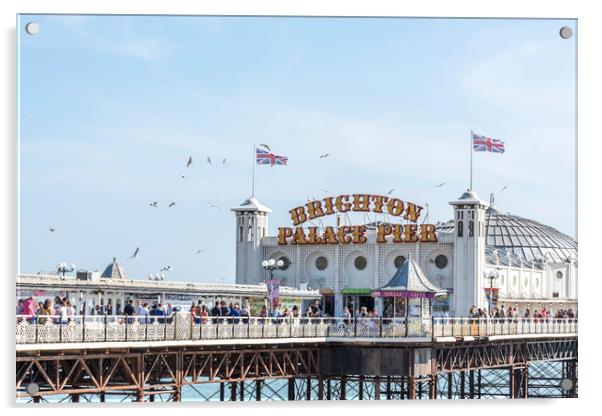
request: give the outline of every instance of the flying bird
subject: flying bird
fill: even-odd
[[[51,232],[54,232],[55,230],[55,228],[49,228],[50,233]]]
[[[225,157],[222,162],[222,164],[225,164],[227,159]]]
[[[179,177],[183,179],[187,179],[188,178],[184,175],[180,174],[178,174],[178,178]]]
[[[222,209],[218,206],[209,201],[203,201],[212,207],[217,209],[220,210]]]
[[[387,191],[387,195],[391,195],[394,191],[394,189],[389,189],[391,190]]]
[[[447,183],[441,183],[435,186],[436,187],[441,187],[445,185]]]
[[[324,154],[319,157],[320,159],[329,157],[330,156],[332,155],[329,153],[326,154]]]
[[[271,148],[266,144],[260,144],[260,146],[266,149],[271,152]]]
[[[193,163],[192,158],[193,157],[189,157],[187,162],[186,167],[188,167]]]
[[[176,205],[176,204],[177,203],[173,202],[169,204],[168,207],[172,207]]]
[[[149,204],[151,207],[158,207],[158,203],[159,202],[155,201]]]
[[[160,271],[168,271],[172,270],[172,266],[170,265],[166,265],[162,267]]]
[[[197,250],[195,254],[197,255],[201,253],[205,252],[205,250]]]
[[[212,163],[210,157],[207,156],[206,159],[209,164],[212,165]]]
[[[502,192],[508,188],[508,185],[505,185],[501,190],[500,192]]]
[[[131,257],[128,258],[131,259],[137,258],[140,248],[138,246],[135,251]]]

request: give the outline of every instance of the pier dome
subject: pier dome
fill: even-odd
[[[551,227],[538,222],[515,215],[501,212],[495,205],[492,194],[489,206],[485,211],[484,226],[484,233],[486,245],[486,253],[489,261],[497,255],[503,263],[509,254],[529,263],[539,263],[545,258],[549,261],[555,263],[569,262],[577,259],[577,242],[571,237]],[[454,231],[454,220],[437,225],[437,233],[450,233]]]
[[[501,212],[492,203],[486,211],[485,220],[485,240],[488,247],[494,250],[500,250],[511,253],[529,261],[539,261],[546,257],[550,261],[556,263],[568,262],[577,258],[577,242],[572,238],[551,227],[532,220]]]

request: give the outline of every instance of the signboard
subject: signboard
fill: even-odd
[[[344,289],[340,292],[345,295],[362,295],[369,296],[371,293],[371,289],[367,288],[347,288],[349,289]]]
[[[485,288],[485,297],[487,302],[490,302],[490,299],[491,299],[491,308],[493,308],[497,305],[498,299],[498,293],[499,289],[497,288],[489,289],[491,288]],[[491,297],[490,297],[490,293],[491,293]]]
[[[437,242],[436,230],[434,224],[416,224],[423,208],[415,204],[387,196],[366,194],[355,194],[351,195],[340,195],[336,197],[327,197],[320,200],[310,201],[289,211],[294,227],[280,227],[278,235],[278,245],[310,244],[366,244],[366,225],[339,226],[335,227],[329,226],[319,230],[318,227],[312,226],[305,229],[300,226],[307,221],[334,214],[350,212],[372,212],[378,214],[387,214],[393,217],[399,217],[411,223],[405,224],[379,224],[376,229],[376,243],[393,242],[398,243]]]
[[[276,278],[271,280],[266,280],[266,284],[268,289],[268,297],[269,301],[272,306],[272,308],[274,308],[279,305],[280,297],[279,295],[280,279]]]

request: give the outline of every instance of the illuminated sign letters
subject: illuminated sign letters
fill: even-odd
[[[379,214],[387,214],[393,217],[399,217],[412,223],[404,224],[393,224],[381,223],[376,226],[376,243],[393,242],[398,243],[437,242],[436,230],[433,224],[416,224],[421,214],[422,207],[410,202],[405,202],[397,198],[391,198],[387,196],[364,194],[354,194],[352,195],[340,195],[336,197],[327,197],[320,200],[310,201],[289,211],[294,228],[288,227],[280,227],[278,234],[278,245],[297,244],[306,245],[325,244],[363,244],[367,242],[366,225],[344,225],[336,227],[328,226],[323,229],[312,226],[304,229],[301,225],[307,221],[339,213],[354,212],[373,212]]]

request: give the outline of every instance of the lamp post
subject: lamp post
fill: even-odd
[[[63,275],[64,277],[67,272],[72,272],[74,271],[76,266],[74,264],[70,264],[70,265],[64,262],[59,262],[57,265],[57,271],[58,273]]]
[[[269,271],[270,277],[270,282],[268,294],[269,294],[269,308],[270,314],[272,314],[273,304],[272,294],[273,288],[273,274],[275,269],[280,269],[284,266],[284,262],[281,260],[277,261],[273,259],[263,260],[261,264],[263,268]]]
[[[490,271],[487,275],[487,273],[484,273],[484,277],[490,281],[490,285],[488,308],[488,314],[490,318],[491,316],[492,309],[493,295],[493,286],[494,280],[498,279],[499,275],[499,269],[498,269],[494,271]]]

